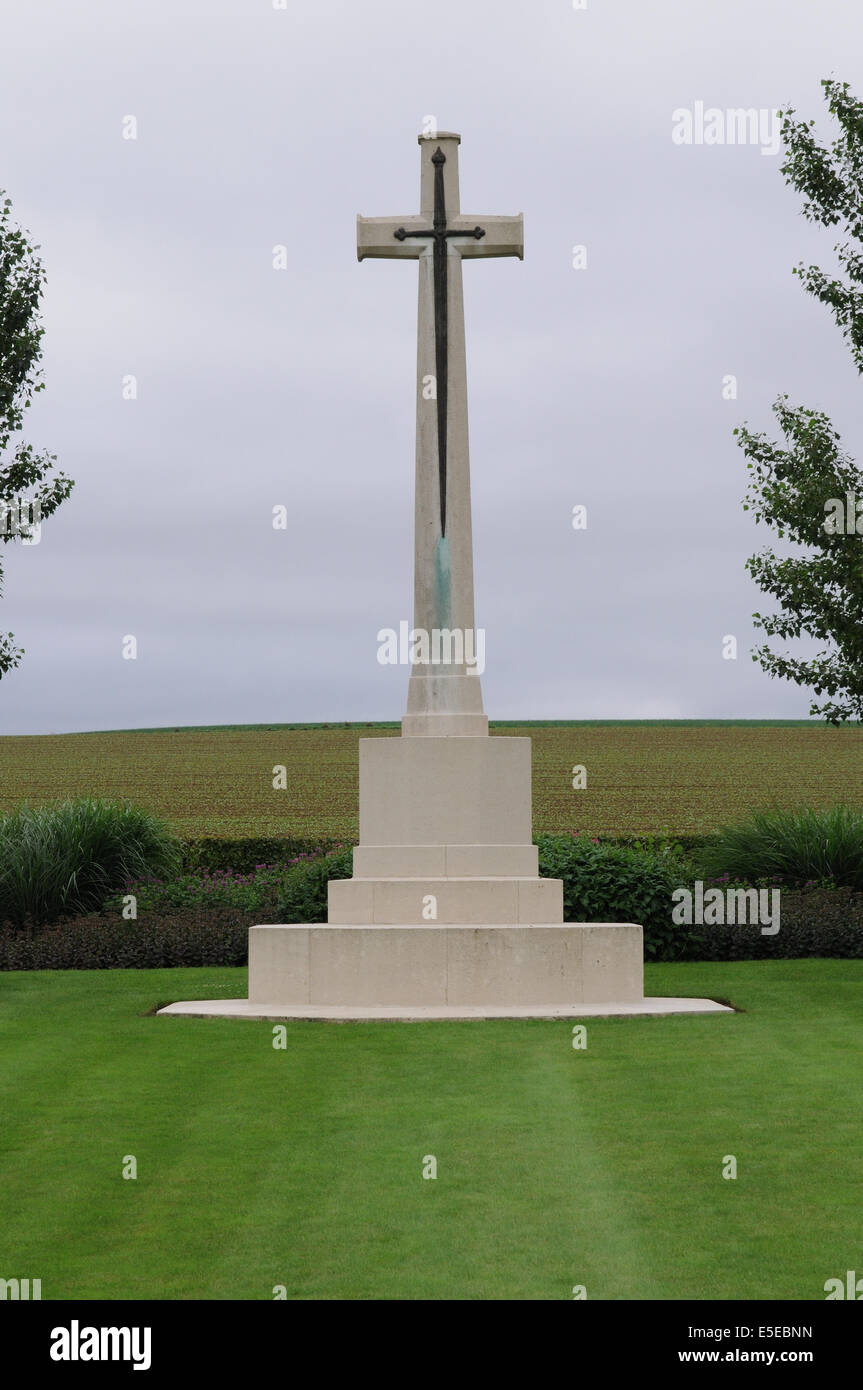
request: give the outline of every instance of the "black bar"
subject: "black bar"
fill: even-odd
[[[54,1360],[51,1350],[101,1349],[101,1337],[89,1338],[87,1328],[129,1330],[128,1349],[139,1353],[139,1377],[194,1370],[197,1385],[209,1371],[223,1379],[239,1375],[246,1384],[261,1367],[281,1368],[284,1376],[302,1358],[317,1356],[330,1374],[343,1356],[356,1370],[370,1331],[378,1329],[374,1309],[362,1303],[354,1311],[344,1302],[326,1300],[317,1315],[309,1305],[265,1298],[258,1301],[220,1301],[6,1302],[0,1312],[4,1360],[26,1384],[39,1371],[59,1383],[76,1374],[91,1381],[105,1371],[111,1376],[134,1374],[133,1358]],[[553,1349],[572,1360],[571,1371],[581,1379],[616,1380],[621,1373],[677,1370],[697,1377],[703,1367],[731,1368],[760,1366],[771,1372],[791,1364],[815,1374],[818,1384],[830,1385],[857,1360],[862,1329],[860,1310],[832,1301],[581,1301],[553,1278],[546,1307],[534,1300],[522,1306],[519,1320],[538,1318],[543,1342],[542,1361]],[[497,1309],[510,1303],[498,1299],[483,1311],[476,1293],[463,1305],[466,1362],[481,1357],[486,1371],[497,1362],[506,1362],[513,1352],[512,1315],[502,1323]],[[423,1336],[422,1369],[425,1380],[437,1358],[451,1369],[452,1337],[429,1337],[429,1311],[417,1317],[408,1304],[398,1315],[406,1335]],[[461,1317],[454,1300],[446,1308],[447,1329]],[[479,1341],[475,1332],[499,1322],[493,1338]],[[311,1324],[320,1319],[327,1334],[323,1342]],[[392,1314],[386,1314],[387,1336],[393,1332]],[[116,1344],[121,1352],[127,1348],[121,1335]],[[344,1335],[356,1329],[359,1341]],[[523,1326],[517,1341],[525,1346]]]

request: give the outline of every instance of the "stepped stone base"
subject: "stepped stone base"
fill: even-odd
[[[292,1005],[422,1006],[570,1006],[607,1000],[634,1004],[643,998],[642,930],[639,926],[615,924],[379,926],[332,925],[258,926],[250,929],[249,968],[249,1002]]]
[[[382,738],[359,740],[360,842],[353,855],[353,878],[329,882],[328,923],[347,926],[443,926],[563,924],[562,882],[538,878],[537,848],[531,843],[531,796],[530,739],[463,735],[458,737]]]
[[[436,925],[562,924],[563,908],[562,881],[535,877],[515,878],[472,878],[368,879],[332,880],[328,885],[328,920],[330,925],[402,925],[410,923]]]
[[[255,926],[249,930],[249,999],[186,1001],[161,1008],[160,1015],[259,1019],[384,1020],[540,1019],[734,1012],[708,998],[643,998],[642,928],[633,924],[445,925],[307,925]]]
[[[538,848],[532,844],[460,844],[414,845],[404,843],[395,845],[358,845],[353,851],[353,878],[357,879],[488,878],[538,878]]]
[[[360,739],[360,845],[354,850],[353,879],[329,882],[328,924],[254,926],[249,933],[249,999],[173,1003],[160,1013],[218,1017],[360,1019],[538,1018],[728,1011],[707,1000],[644,1000],[642,927],[632,924],[564,924],[562,882],[537,877],[537,848],[531,844],[530,739],[482,736],[482,715],[413,714],[409,708],[406,725],[415,717],[428,737]]]

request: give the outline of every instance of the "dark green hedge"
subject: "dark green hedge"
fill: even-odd
[[[645,959],[728,960],[821,957],[863,958],[863,894],[848,888],[811,887],[781,890],[781,931],[764,936],[756,925],[676,927],[671,920],[673,888],[692,882],[692,864],[676,843],[600,842],[585,836],[538,836],[540,874],[564,880],[564,921],[636,922],[644,927]],[[62,968],[145,968],[188,965],[240,965],[246,962],[248,928],[256,923],[326,922],[328,880],[351,876],[352,850],[349,846],[330,855],[296,863],[279,889],[280,899],[260,908],[193,905],[150,907],[135,922],[124,921],[116,908],[67,919],[49,928],[9,926],[0,929],[0,970]],[[301,848],[303,841],[209,841],[195,842],[214,856],[226,843],[245,846],[254,864],[283,862],[321,847]]]
[[[0,927],[0,970],[91,969],[149,969],[166,967],[247,964],[248,927],[255,923],[229,910],[187,910],[164,917],[153,915],[134,923],[100,913],[79,917],[47,928],[23,930]]]
[[[282,838],[266,837],[233,839],[205,838],[184,839],[182,843],[183,869],[188,872],[214,872],[218,870],[251,873],[259,864],[283,864],[302,855],[322,851],[326,853],[336,848],[352,844],[352,836],[345,836],[340,840],[330,837],[291,836]]]
[[[326,853],[341,847],[352,847],[356,837],[351,831],[337,837],[301,836],[225,839],[213,837],[191,838],[182,840],[183,866],[186,871],[234,871],[240,873],[251,873],[258,864],[284,863],[299,856],[322,850]],[[599,836],[599,843],[620,848],[650,846],[650,838],[632,836],[622,837],[609,837]],[[704,836],[674,836],[674,843],[685,851],[697,851],[713,838]],[[536,835],[535,842],[552,837]]]
[[[161,968],[174,966],[243,965],[247,963],[247,935],[249,926],[263,922],[325,920],[326,879],[313,876],[306,883],[307,894],[274,913],[243,914],[229,909],[187,909],[166,914],[150,913],[137,923],[120,920],[116,914],[93,914],[41,929],[0,928],[0,970],[59,969]],[[655,959],[669,958],[706,961],[823,957],[863,959],[863,895],[842,889],[813,889],[782,892],[781,930],[774,936],[763,936],[756,926],[694,927],[681,952],[675,949],[670,955],[656,954]],[[638,922],[636,913],[625,915]]]
[[[684,958],[690,960],[716,961],[772,959],[794,959],[812,957],[863,959],[863,894],[846,888],[813,888],[782,891],[780,929],[775,935],[762,935],[759,927],[746,925],[700,926],[689,929],[695,937],[686,946]]]

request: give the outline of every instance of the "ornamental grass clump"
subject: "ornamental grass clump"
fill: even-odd
[[[700,852],[699,861],[704,878],[718,878],[723,875],[736,882],[756,883],[766,880],[790,886],[801,887],[820,883],[863,891],[863,811],[843,804],[825,810],[775,810],[755,813],[742,822],[724,827]]]
[[[163,821],[145,810],[128,803],[116,803],[87,797],[70,799],[40,808],[25,804],[0,817],[0,922],[40,925],[98,909],[112,893],[120,892],[131,881],[148,877],[167,877],[178,873],[181,859],[180,844]]]

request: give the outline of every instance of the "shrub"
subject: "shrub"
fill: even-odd
[[[0,970],[89,969],[150,969],[186,966],[246,965],[248,930],[259,918],[229,910],[188,909],[164,914],[155,912],[136,922],[123,920],[115,913],[104,912],[81,916],[42,929],[0,927]]]
[[[764,935],[756,925],[704,925],[694,928],[686,947],[685,956],[688,960],[718,961],[773,959],[799,959],[809,957],[863,959],[863,895],[846,888],[815,886],[805,889],[782,889],[780,928],[776,935]]]
[[[863,891],[863,812],[846,806],[838,806],[824,811],[807,810],[757,812],[743,822],[724,828],[700,850],[698,857],[703,877],[718,877],[727,874],[731,880],[754,884],[762,879],[779,880],[787,885],[804,885],[810,882],[826,882]]]
[[[164,912],[172,908],[181,909],[234,907],[241,910],[254,912],[269,911],[280,901],[290,897],[292,880],[308,864],[321,860],[324,852],[320,848],[312,853],[305,853],[286,863],[257,864],[248,873],[238,873],[231,870],[188,872],[163,880],[147,879],[128,883],[125,890],[135,896],[138,915],[148,911]],[[105,903],[106,908],[120,912],[121,894]]]
[[[687,877],[687,864],[678,846],[669,842],[644,848],[605,844],[576,835],[568,836],[538,835],[540,876],[563,879],[564,922],[630,922],[643,925],[644,933],[644,953],[646,958],[670,960],[683,953],[692,929],[675,925],[671,920],[673,891]]]
[[[60,922],[43,929],[0,927],[0,970],[162,968],[179,966],[247,964],[248,927],[256,924],[326,922],[328,879],[351,877],[352,851],[348,849],[338,854],[301,861],[284,871],[279,883],[280,899],[273,897],[270,905],[252,904],[249,890],[241,876],[234,876],[234,901],[228,904],[189,893],[189,882],[143,885],[145,892],[138,900],[138,920],[123,920],[119,900],[97,912]],[[153,890],[153,901],[147,904],[146,888]]]
[[[189,908],[167,912],[153,911],[137,922],[124,922],[117,914],[104,911],[39,929],[0,927],[0,970],[162,968],[211,965],[240,966],[246,964],[249,926],[283,920],[279,915],[226,909]],[[674,950],[688,960],[711,961],[820,957],[863,959],[863,896],[848,889],[783,891],[781,928],[775,936],[763,936],[757,927],[737,926],[700,927],[685,935],[676,927]],[[637,912],[623,914],[638,921]]]
[[[129,879],[176,873],[180,862],[179,845],[162,821],[148,812],[128,804],[75,798],[47,807],[23,806],[0,817],[0,922],[45,924],[70,914],[87,912],[101,906],[109,894],[121,890]]]
[[[287,879],[285,890],[277,904],[275,921],[288,925],[306,922],[326,923],[327,919],[327,886],[330,879],[350,878],[352,873],[352,849],[344,850],[297,866]]]
[[[756,925],[679,927],[671,924],[671,892],[691,877],[691,869],[675,845],[664,844],[647,849],[604,845],[577,837],[540,836],[540,873],[564,879],[565,921],[632,921],[643,925],[647,958],[715,961],[809,957],[863,958],[863,893],[818,885],[802,890],[782,889],[780,932],[763,936]],[[252,907],[241,875],[235,875],[231,904],[204,897],[171,905],[166,896],[139,911],[138,921],[124,921],[118,904],[40,929],[31,926],[0,928],[0,970],[150,968],[181,966],[246,964],[248,928],[254,924],[325,922],[328,879],[350,877],[351,850],[280,867],[279,899]]]

